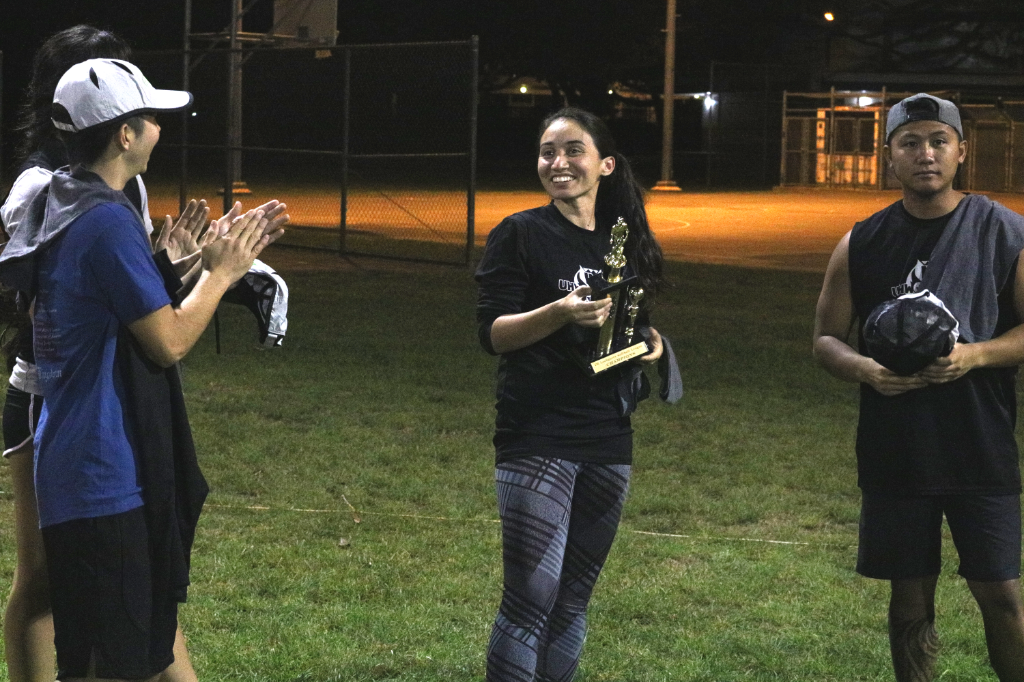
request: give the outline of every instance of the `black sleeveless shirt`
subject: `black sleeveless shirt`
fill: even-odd
[[[884,396],[866,384],[861,385],[861,401],[857,436],[858,484],[864,491],[912,495],[959,494],[1013,494],[1022,491],[1014,431],[1016,418],[1015,367],[974,369],[954,382],[917,389],[897,396]],[[863,338],[863,322],[878,304],[921,289],[921,282],[932,252],[952,214],[929,220],[916,219],[907,212],[901,201],[853,227],[849,249],[849,268],[852,299],[861,330],[859,334],[860,352],[866,354]],[[1000,288],[998,321],[994,337],[1019,324],[1013,306],[1013,286],[1017,264]]]

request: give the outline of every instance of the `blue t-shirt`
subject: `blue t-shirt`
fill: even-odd
[[[120,514],[142,505],[141,489],[124,419],[123,386],[114,364],[119,326],[129,324],[170,303],[142,225],[128,208],[114,203],[100,204],[76,219],[39,258],[39,279],[34,318],[34,345],[44,405],[36,435],[36,488],[41,528],[75,519]]]

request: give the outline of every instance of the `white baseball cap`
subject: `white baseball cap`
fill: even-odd
[[[61,78],[54,93],[52,120],[57,128],[70,132],[79,132],[97,125],[122,120],[144,113],[181,111],[192,104],[192,94],[185,91],[155,89],[136,66],[126,61],[114,59],[91,59],[72,66]]]

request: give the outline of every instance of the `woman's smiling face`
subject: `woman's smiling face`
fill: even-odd
[[[554,200],[571,201],[592,194],[595,201],[601,177],[611,174],[615,165],[614,157],[609,156],[602,159],[591,135],[572,119],[560,118],[551,123],[541,136],[538,160],[538,174],[545,190]]]

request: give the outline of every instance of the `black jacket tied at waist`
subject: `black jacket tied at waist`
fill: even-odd
[[[199,467],[184,400],[179,367],[162,368],[147,357],[139,342],[127,327],[120,326],[115,362],[125,389],[125,422],[134,453],[141,486],[150,545],[154,594],[170,594],[179,602],[185,602],[189,583],[190,555],[198,521],[209,487]],[[173,273],[165,253],[161,252],[155,258],[173,300],[181,283]]]

